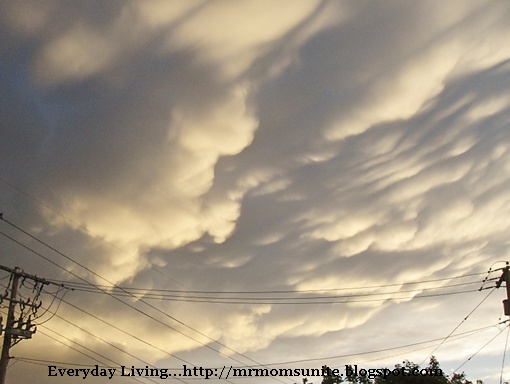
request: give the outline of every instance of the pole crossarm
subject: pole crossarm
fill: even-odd
[[[54,283],[46,280],[46,279],[38,277],[35,275],[33,275],[26,273],[21,269],[17,267],[13,269],[2,265],[0,265],[0,269],[12,273],[10,274],[15,274],[19,276],[20,277],[27,278],[39,283],[46,285],[50,284],[59,285],[59,284]]]
[[[27,302],[22,300],[11,299],[10,297],[2,296],[0,299],[2,299],[7,301],[12,302],[15,304],[20,304],[26,307],[35,308],[39,308],[40,306],[40,304],[30,303]],[[1,305],[1,300],[0,303]]]
[[[496,284],[496,288],[500,288],[502,284],[506,279],[507,274],[510,267],[508,266],[506,266],[503,270],[502,274],[499,279],[497,283]]]

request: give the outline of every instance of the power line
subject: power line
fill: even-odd
[[[443,337],[399,346],[385,348],[376,350],[366,351],[340,355],[306,359],[287,361],[266,364],[267,366],[288,365],[294,364],[328,360],[359,356],[395,350],[431,343],[436,341],[443,340]],[[469,337],[477,333],[482,332],[508,322],[508,320],[506,320],[492,325],[479,328],[463,332],[450,337],[448,341],[452,342],[462,338]],[[91,366],[88,364],[78,364],[65,362],[42,360],[20,357],[15,357],[18,359],[23,359],[48,362],[58,364],[65,364],[79,366]],[[363,363],[384,359],[395,356],[401,355],[402,353],[399,354],[365,361]],[[232,368],[257,367],[257,365],[244,365],[242,366],[236,366]],[[167,368],[170,370],[180,370],[183,368]],[[423,347],[415,350],[420,350],[428,347]],[[219,367],[212,367],[213,369]],[[109,367],[108,365],[103,367]]]
[[[290,364],[306,363],[320,361],[346,358],[351,357],[360,356],[390,351],[431,343],[444,339],[443,337],[430,340],[412,343],[404,345],[373,350],[330,356],[325,356],[321,357],[304,359],[283,361],[273,363],[265,364],[265,366],[292,365]],[[467,337],[479,332],[487,330],[509,322],[506,320],[495,324],[460,333],[450,337],[450,341],[455,341],[462,338]],[[240,366],[235,368],[241,368],[246,366]],[[254,367],[251,364],[250,367]]]
[[[134,358],[153,368],[158,368],[153,365],[139,358],[134,355],[127,352],[118,347],[117,347],[101,338],[68,321],[66,322],[89,334],[93,336],[97,339],[118,350],[129,355],[129,356]],[[79,343],[74,340],[67,337],[45,326],[45,328],[67,340],[72,342],[78,345],[84,349],[94,353],[102,357],[119,366],[122,365],[121,364],[96,352],[89,348]],[[175,377],[176,380],[186,384],[186,382],[179,378]],[[152,382],[156,382],[151,379],[146,379]]]
[[[508,328],[510,325],[507,325],[506,327],[500,330],[497,334],[486,343],[478,350],[472,355],[463,363],[452,372],[456,372],[474,357],[489,344],[502,333],[505,329],[506,328]]]
[[[68,320],[57,314],[57,311],[51,312],[53,317],[55,316],[65,322],[71,325],[85,333],[91,336],[117,350],[145,364],[156,368],[155,366],[148,362],[130,353],[111,343],[107,341],[95,334],[83,328]],[[50,307],[46,308],[42,308],[47,311],[46,312],[50,311]],[[38,326],[40,326],[45,323],[38,323]],[[185,362],[189,364],[189,362]]]
[[[36,330],[36,326],[35,321],[40,318],[38,311],[42,304],[40,297],[42,291],[45,285],[53,284],[40,277],[26,273],[21,269],[17,267],[13,269],[0,264],[0,269],[9,272],[10,278],[3,296],[0,296],[0,303],[6,300],[9,304],[6,319],[5,330],[0,318],[0,333],[4,333],[0,361],[0,383],[4,384],[6,379],[8,365],[10,357],[10,349],[22,340],[31,339]],[[22,291],[28,289],[30,297],[23,297]],[[65,287],[60,285],[62,289]]]
[[[90,230],[85,226],[76,222],[41,200],[17,187],[0,176],[0,181],[6,185],[50,211],[56,214],[69,223],[70,223],[89,235],[103,242],[109,246],[126,255],[134,260],[135,256],[121,248],[112,242],[108,241],[104,237],[97,234]],[[158,268],[158,267],[153,264],[151,270],[156,272],[177,284],[185,288],[188,288],[186,286]],[[285,342],[277,339],[278,342],[290,346],[295,349],[297,348]],[[232,311],[222,307],[218,302],[217,305],[228,313]],[[272,335],[271,333],[266,330],[263,332],[266,332]]]
[[[265,365],[259,364],[261,366],[271,366],[276,364],[263,364]],[[301,360],[304,361],[309,361],[309,359],[304,359],[306,360]],[[75,275],[75,277],[76,277],[80,278],[82,280],[80,277]],[[93,286],[94,286],[94,285],[87,282],[89,284]],[[69,271],[67,272],[69,272],[74,275],[74,274]],[[34,251],[30,249],[31,251],[36,252]],[[470,291],[473,292],[477,292],[475,291]],[[64,301],[64,302],[68,303],[65,301]],[[436,296],[435,294],[434,296]]]
[[[124,330],[119,327],[104,320],[95,315],[64,300],[63,301],[64,303],[73,308],[105,324],[122,333],[129,336],[138,341],[165,354],[178,360],[184,363],[189,364],[192,366],[196,366],[196,365],[169,352],[150,343],[143,339]]]
[[[103,237],[93,232],[83,225],[74,221],[48,204],[30,194],[18,187],[17,187],[0,176],[1,182],[20,193],[26,197],[37,203],[46,209],[61,217],[61,218],[75,226],[89,235],[105,243],[126,255],[127,255],[134,259],[134,255],[127,252],[113,243],[107,240]],[[157,266],[154,266],[150,269],[162,275],[181,286],[186,287],[186,286],[167,274],[160,270]],[[373,286],[377,288],[398,285],[400,284],[387,284],[389,285]],[[319,291],[325,292],[329,290],[320,289],[322,290],[306,290],[310,292]],[[230,303],[214,302],[215,305],[226,304]],[[439,281],[444,279],[436,279],[431,281]],[[414,284],[412,283],[402,283],[402,285],[409,284]],[[420,298],[426,296],[418,296],[414,298]],[[462,276],[458,277],[454,277],[451,279],[464,277]],[[348,288],[351,289],[359,289],[357,288]],[[470,274],[474,276],[478,274]],[[280,291],[272,291],[276,293]],[[405,301],[409,299],[401,299]],[[448,277],[444,280],[448,280]]]
[[[83,279],[82,279],[78,276],[74,274],[69,271],[67,272],[69,272],[75,276],[75,277],[79,278],[84,281],[87,281]],[[259,364],[260,366],[264,366],[275,365],[273,364],[264,364],[266,365]],[[133,295],[135,294],[130,293],[132,294],[128,294],[133,297],[137,297]],[[94,287],[94,284],[93,284],[86,282],[89,284]],[[25,246],[27,248],[34,252],[33,250]],[[122,303],[126,304],[128,303],[124,303],[126,302],[121,301]],[[105,281],[107,281],[106,278]],[[474,292],[476,291],[471,291]],[[118,289],[120,289],[119,287]],[[107,293],[106,291],[105,293]],[[451,292],[450,294],[452,294]],[[434,296],[436,296],[435,294]],[[401,297],[400,299],[402,299]],[[203,343],[202,345],[204,345]],[[236,359],[235,361],[237,361]]]
[[[54,262],[40,253],[34,250],[1,231],[0,230],[0,234],[6,237],[14,242],[47,261],[61,269],[69,273],[79,279],[84,281],[94,287],[94,285],[73,272],[65,268]],[[125,302],[110,294],[105,290],[104,293],[138,312],[165,326],[195,341],[200,342],[185,334],[171,326],[163,322],[144,312],[130,304]],[[209,346],[202,344],[203,345],[221,354],[222,353],[218,351]],[[69,304],[68,302],[64,300],[65,304]]]
[[[35,359],[20,357],[12,357],[13,360],[16,360],[16,362],[19,362],[48,367],[48,363],[56,366],[56,368],[66,368],[66,366],[77,367],[95,367],[107,369],[115,369],[118,367],[97,364],[93,366],[85,364],[78,364],[66,362],[53,361],[49,360]],[[203,380],[203,377],[187,377],[187,380]],[[235,378],[237,379],[248,379],[253,378],[246,376],[247,377],[241,376]],[[139,382],[143,382],[135,377],[131,376],[129,377]],[[147,377],[141,377],[144,379],[149,380],[156,383],[158,383]],[[177,377],[171,376],[172,380]],[[227,381],[233,383],[230,380],[226,380]],[[178,369],[182,371],[182,368]],[[154,369],[158,369],[157,367]]]
[[[40,333],[53,340],[91,359],[104,365],[104,362],[102,362],[96,358],[70,345],[69,345],[42,331]],[[58,335],[91,352],[103,358],[112,362],[117,365],[121,365],[116,362],[103,355],[92,350],[73,340],[62,335],[57,332],[45,327],[45,328]],[[133,380],[140,383],[144,383],[135,377],[129,377]],[[155,383],[157,382],[150,380]]]
[[[160,313],[176,322],[197,333],[211,341],[251,361],[256,364],[260,364],[259,362],[239,352],[219,341],[214,339],[200,331],[186,324],[182,321],[172,316],[147,302],[142,299],[137,298],[134,294],[124,291],[135,299]],[[213,351],[227,358],[242,364],[242,362],[235,358],[227,355],[200,341],[167,324],[126,302],[104,291],[108,295],[138,312],[148,317],[164,326],[169,328]],[[9,221],[0,215],[0,219],[20,231],[34,240],[45,246],[67,259],[78,265],[95,276],[120,289],[117,285],[81,264],[65,254]],[[49,259],[6,234],[0,231],[1,234],[21,245],[27,249],[49,261]],[[95,287],[96,286],[72,272],[54,262],[50,262],[55,265],[81,280]],[[272,377],[274,381],[284,382],[274,377]]]
[[[57,315],[58,309],[59,309],[63,299],[68,292],[69,294],[69,291],[66,291],[62,296],[59,301],[56,309],[52,314],[49,318],[43,321],[38,323],[40,325],[44,324],[50,321],[54,316],[59,316]],[[41,316],[41,317],[48,312],[51,307],[52,306],[54,301],[57,296],[56,294],[54,297],[54,299],[48,308],[46,308],[46,310]]]
[[[474,273],[456,276],[418,281],[397,283],[381,285],[362,286],[320,289],[298,290],[269,290],[247,291],[221,291],[199,290],[181,290],[159,289],[136,287],[128,287],[118,286],[121,288],[126,290],[148,292],[176,293],[191,294],[272,294],[303,293],[324,292],[353,290],[364,290],[376,288],[380,288],[393,287],[405,285],[413,285],[457,279],[485,274],[487,272],[481,272],[477,273]],[[58,283],[64,283],[77,289],[91,285],[87,283],[72,282],[65,280],[52,279],[51,281]],[[111,286],[98,284],[96,286],[106,289],[115,288]],[[479,281],[471,283],[479,283]],[[472,284],[470,283],[462,283],[465,284]]]
[[[42,292],[47,293],[51,296],[54,296],[50,304],[47,308],[41,307],[44,311],[43,313],[34,318],[34,320],[42,318],[45,314],[49,312],[55,301],[58,297],[59,292],[65,288],[61,286],[56,293],[50,293],[42,289]],[[45,320],[41,322],[38,321],[36,325],[41,325],[46,323],[52,319],[57,313],[63,298],[70,290],[66,290],[59,300],[56,310],[52,312],[52,316]],[[26,302],[29,302],[30,298],[26,297],[18,292],[19,297]],[[0,283],[0,287],[8,289],[6,285]]]
[[[27,362],[32,362],[35,364],[41,363],[39,365],[55,364],[56,365],[62,366],[66,365],[76,367],[88,367],[92,366],[89,364],[85,364],[70,362],[66,362],[49,360],[30,358],[24,357],[14,356],[10,358],[12,359]],[[114,366],[104,365],[98,365],[98,368],[115,368]],[[50,335],[46,335],[44,336],[48,336]],[[58,340],[52,339],[56,341]]]
[[[486,330],[507,322],[508,321],[503,321],[491,326],[489,326],[461,333],[454,336],[452,336],[456,339],[450,338],[449,337],[449,341],[456,341],[463,338],[472,336],[472,335]],[[395,354],[389,356],[387,355],[383,357],[357,362],[357,364],[364,364],[376,361],[384,360],[405,354],[413,353],[414,352],[423,350],[428,348],[428,346],[418,348],[408,351]],[[437,339],[433,341],[441,340]]]
[[[506,339],[505,344],[503,355],[501,371],[500,380],[500,384],[502,384],[504,368],[504,366],[506,354],[508,342],[509,337],[510,333],[510,326],[508,327],[507,328],[507,335]]]
[[[429,357],[433,355],[436,350],[440,348],[445,341],[466,321],[471,315],[474,311],[478,309],[483,302],[495,291],[494,287],[470,312],[467,316],[465,316],[459,324],[446,336],[443,340],[419,365],[421,366]]]
[[[184,291],[180,294],[164,293],[158,294],[156,290],[137,288],[122,287],[122,292],[115,288],[108,292],[114,295],[121,296],[131,296],[124,293],[124,291],[128,291],[133,294],[141,296],[146,299],[163,300],[172,300],[180,298],[184,299],[187,298],[193,300],[223,300],[226,302],[234,300],[243,300],[256,302],[257,301],[272,301],[276,304],[280,301],[306,301],[314,301],[351,298],[373,296],[379,296],[417,292],[445,289],[469,285],[480,284],[480,281],[473,281],[471,282],[446,285],[442,286],[412,289],[399,291],[381,292],[362,293],[346,295],[305,296],[291,297],[293,296],[280,297],[262,296],[262,297],[220,296],[203,296],[191,295]],[[83,286],[75,287],[76,291],[95,293],[101,293],[104,291]],[[103,286],[105,291],[109,287]]]
[[[89,229],[84,225],[78,223],[57,210],[46,203],[18,187],[17,187],[0,176],[0,181],[9,187],[20,193],[43,207],[48,210],[57,215],[69,223],[78,228],[92,237],[97,239],[103,242],[109,246],[124,254],[128,256],[134,260],[135,256],[121,248],[114,243],[109,241],[103,237],[95,233]],[[179,285],[185,287],[184,285],[158,268],[153,265],[152,270],[158,273]]]
[[[258,305],[270,304],[291,305],[308,305],[331,304],[339,304],[360,303],[393,301],[417,299],[435,297],[446,296],[470,293],[479,292],[479,289],[469,290],[433,294],[417,296],[391,297],[382,299],[348,300],[338,301],[327,300],[304,302],[286,301],[277,301],[262,299],[266,301],[249,301],[247,300],[229,301],[225,299],[203,300],[199,299],[194,299],[189,297],[183,298],[170,298],[160,299],[163,301],[172,301],[194,303],[205,303],[214,304],[218,303],[227,304],[235,304]],[[109,293],[109,295],[116,297],[125,297],[128,295],[114,294]],[[95,291],[84,291],[91,293],[100,293]]]
[[[257,363],[258,366],[262,366],[266,367],[269,366],[273,366],[277,364],[263,364]],[[298,362],[308,361],[312,361],[317,359],[306,359],[305,360],[301,360]],[[345,357],[346,355],[345,355],[343,356],[337,356],[331,358]],[[33,252],[37,252],[30,248],[26,247],[29,249]],[[75,277],[82,279],[79,276],[75,275]],[[380,350],[379,352],[382,351],[384,350]],[[278,363],[281,364],[285,364],[283,363]],[[71,273],[73,272],[67,271]],[[65,300],[63,301],[67,303]],[[354,354],[352,355],[356,355],[358,354]],[[23,246],[25,245],[23,244],[22,244]],[[92,284],[91,284],[92,286],[94,285]],[[372,351],[375,352],[377,351]],[[61,268],[63,268],[62,266]],[[122,303],[124,303],[123,301]],[[351,355],[347,355],[349,356]],[[238,360],[237,362],[239,362]]]
[[[227,300],[231,300],[228,303],[232,300],[236,300],[233,298],[228,298],[223,301],[204,301],[207,302],[222,303],[226,303]],[[456,294],[472,292],[476,292],[474,291],[462,291],[460,292],[454,292],[446,293],[443,295]],[[415,296],[417,297],[415,298],[441,296],[439,295],[432,295],[428,296],[424,295],[425,296]],[[293,300],[309,300],[311,299],[305,298],[293,298]],[[274,298],[274,300],[282,301],[287,299],[284,298]],[[253,301],[258,300],[265,300],[265,298],[253,298]],[[403,300],[408,299],[408,298],[395,298],[395,300]],[[127,293],[124,295],[120,295],[118,296],[123,296],[127,295],[133,297],[133,295]],[[263,304],[275,304],[272,302],[266,302]],[[237,302],[239,303],[234,303],[237,304],[247,304],[242,302]],[[379,295],[388,294],[392,294],[390,293],[382,293]],[[288,302],[288,304],[294,304],[296,303]],[[398,293],[402,293],[406,291],[400,291],[402,292],[396,292]],[[146,297],[144,298],[150,299],[150,297]],[[424,288],[423,290],[427,290],[427,288]],[[436,289],[434,288],[428,288],[429,289]],[[319,291],[325,291],[323,290],[316,290]],[[328,303],[332,303],[330,302],[326,302],[325,304]],[[179,297],[175,298],[179,299]],[[412,298],[410,296],[409,299]]]

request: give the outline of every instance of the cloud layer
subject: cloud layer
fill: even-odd
[[[7,2],[2,5],[0,24],[1,189],[4,215],[109,281],[143,288],[229,291],[310,290],[397,284],[382,292],[407,291],[406,283],[482,272],[507,256],[510,207],[507,197],[510,175],[510,49],[507,44],[509,7],[505,2],[450,2],[446,7],[428,2],[374,2],[279,1],[277,6],[258,2],[71,2]],[[203,334],[192,331],[133,298],[125,300],[174,329],[168,328],[103,295],[76,292],[66,297],[71,303],[138,336],[144,343],[64,304],[60,316],[131,353],[155,363],[180,366],[173,353],[195,364],[223,366],[228,359],[201,344],[245,362],[234,350],[265,363],[367,351],[446,336],[483,297],[481,293],[419,299],[431,287],[456,283],[443,280],[400,295],[401,300],[369,301],[344,305],[207,304],[164,301],[150,302]],[[3,263],[51,278],[74,278],[2,238]],[[16,354],[58,361],[81,361],[85,358],[40,335],[18,346]],[[114,348],[56,317],[47,326],[128,365],[137,364]],[[106,282],[3,225],[2,229],[79,275],[101,285]],[[453,369],[484,343],[461,341],[450,349],[445,345],[436,355]],[[488,307],[492,322],[476,316],[471,329],[496,323],[501,304],[494,294]],[[389,353],[376,355],[387,365],[399,363],[402,358],[423,359],[433,348],[393,358]],[[12,374],[22,381],[41,374],[36,365],[31,372],[13,367]],[[466,366],[466,371],[487,380],[492,373]],[[496,347],[486,350],[483,359],[498,353]],[[338,366],[360,360],[331,360]],[[366,288],[363,293],[380,293],[382,288]]]

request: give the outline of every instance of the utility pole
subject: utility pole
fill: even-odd
[[[35,318],[38,309],[43,303],[38,300],[43,287],[50,283],[44,279],[23,272],[23,270],[17,267],[13,269],[6,267],[0,265],[0,269],[10,272],[11,276],[10,296],[6,290],[4,295],[0,297],[1,301],[5,300],[9,301],[8,312],[5,328],[3,328],[1,316],[0,319],[0,334],[3,333],[4,337],[0,361],[0,384],[5,384],[7,369],[10,357],[9,352],[10,348],[23,339],[30,339],[36,331],[32,322],[32,314]],[[22,287],[26,280],[30,280],[33,284],[32,290],[35,294],[34,298],[23,299],[21,296],[19,300],[17,299],[20,279],[22,280]],[[19,304],[19,318],[16,320],[16,308]]]
[[[12,335],[11,331],[13,327],[14,323],[14,315],[16,303],[16,299],[18,287],[19,277],[18,272],[21,271],[17,266],[12,275],[12,281],[10,299],[7,318],[3,343],[0,362],[0,383],[3,384],[5,383],[7,368],[10,356],[9,355],[9,350],[11,346],[12,339]]]
[[[496,284],[496,288],[500,288],[501,285],[504,280],[505,282],[507,295],[507,299],[503,300],[503,302],[504,312],[506,316],[510,316],[510,267],[508,262],[506,262],[506,267],[504,268],[501,276]]]

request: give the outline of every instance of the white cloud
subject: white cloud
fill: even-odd
[[[230,78],[238,76],[249,68],[252,63],[273,43],[297,26],[312,13],[319,4],[319,1],[279,1],[277,6],[257,1],[250,0],[242,3],[234,1],[225,1],[205,4],[184,22],[178,25],[170,37],[169,44],[171,48],[187,46],[198,47],[200,51],[199,60],[208,63],[221,64],[222,74]],[[166,9],[169,5],[163,5]]]

